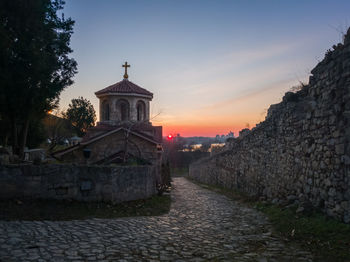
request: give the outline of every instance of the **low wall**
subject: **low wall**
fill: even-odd
[[[146,198],[156,193],[156,176],[155,167],[151,166],[121,166],[117,167],[103,166],[86,166],[64,165],[51,165],[46,165],[0,166],[0,199],[19,198],[65,199],[69,199],[83,201],[105,201],[115,203]]]
[[[266,119],[250,131],[242,132],[242,136],[229,142],[227,151],[199,161],[191,165],[189,175],[196,180],[206,183],[218,185],[228,188],[234,188],[253,196],[262,197],[277,203],[295,203],[307,207],[312,206],[322,210],[328,215],[350,224],[350,28],[343,43],[333,47],[334,51],[328,51],[323,61],[318,64],[311,72],[309,83],[296,93],[289,92],[285,94],[281,103],[270,106]]]

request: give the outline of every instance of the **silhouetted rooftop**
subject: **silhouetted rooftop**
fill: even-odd
[[[152,93],[145,89],[137,85],[126,79],[123,80],[107,87],[103,89],[96,92],[95,93],[96,96],[109,93],[130,93],[144,95],[149,96],[153,98],[153,93]]]

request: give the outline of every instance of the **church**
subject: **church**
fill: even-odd
[[[89,129],[79,144],[54,153],[53,157],[64,162],[71,162],[85,164],[102,165],[119,164],[154,165],[160,168],[162,155],[162,126],[153,126],[150,120],[150,103],[153,98],[153,94],[149,91],[129,81],[127,70],[129,66],[126,61],[123,66],[125,69],[124,79],[123,80],[94,93],[99,100],[99,111],[100,120],[95,127]]]

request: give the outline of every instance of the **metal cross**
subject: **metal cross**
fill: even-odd
[[[126,61],[124,65],[121,66],[125,68],[125,70],[124,79],[128,79],[127,68],[131,66],[127,64],[127,63]]]

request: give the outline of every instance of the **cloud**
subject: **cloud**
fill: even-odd
[[[227,99],[223,100],[213,104],[200,108],[199,110],[209,110],[216,109],[227,106],[239,101],[240,102],[251,99],[252,98],[260,95],[270,90],[278,89],[282,89],[286,87],[286,86],[291,87],[295,84],[296,80],[294,77],[293,78],[285,79],[278,81],[275,82],[271,84],[270,83],[262,85],[260,88],[252,89],[242,93],[243,94]]]
[[[208,79],[214,83],[218,80],[223,73],[228,72],[233,72],[242,70],[247,67],[251,67],[266,60],[268,60],[290,53],[306,42],[288,42],[266,46],[261,46],[257,49],[255,45],[250,48],[243,48],[240,50],[229,51],[217,56],[208,54],[208,59],[200,64],[196,64],[195,66],[186,63],[178,64],[177,71],[173,69],[164,75],[164,79],[171,80],[176,79],[177,81],[172,84],[179,86],[178,84],[184,82],[190,85],[193,89],[188,88],[188,90],[196,89],[195,86],[200,87],[202,83],[206,83]],[[182,87],[187,89],[186,85]]]

